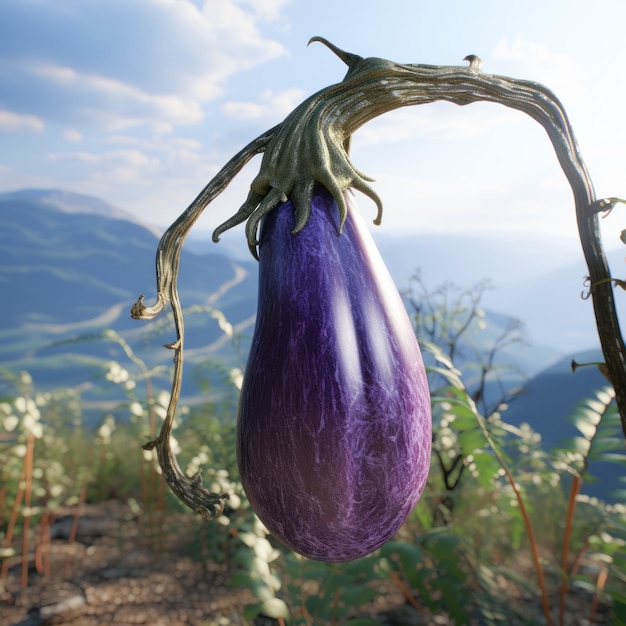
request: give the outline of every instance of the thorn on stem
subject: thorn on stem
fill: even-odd
[[[577,369],[581,367],[596,366],[605,378],[612,384],[611,381],[606,363],[602,362],[595,362],[579,363],[572,359],[571,364],[572,372],[576,372]]]
[[[602,218],[606,218],[611,212],[615,206],[615,205],[619,203],[626,204],[626,200],[616,197],[610,197],[598,199],[593,202],[589,205],[592,212],[595,213],[604,212]]]
[[[309,41],[307,45],[309,45],[314,42],[322,43],[338,56],[349,68],[351,68],[364,58],[360,56],[352,53],[349,53],[339,48],[321,36],[314,36]]]
[[[483,62],[481,58],[474,54],[466,55],[463,60],[469,62],[469,69],[473,71],[478,71],[481,69]]]

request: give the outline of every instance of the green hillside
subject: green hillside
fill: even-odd
[[[130,307],[143,292],[147,301],[155,298],[154,260],[159,238],[152,230],[125,217],[122,212],[95,199],[60,192],[30,191],[0,195],[0,285],[5,296],[0,312],[0,366],[11,371],[28,370],[40,389],[87,384],[101,377],[109,360],[126,358],[116,342],[100,340],[103,329],[112,329],[150,365],[170,365],[171,353],[160,346],[173,339],[173,327],[164,316],[150,323],[130,319]],[[220,254],[202,256],[183,252],[181,263],[180,292],[183,307],[199,307],[206,312],[190,315],[187,322],[188,361],[192,366],[207,359],[217,359],[233,363],[241,363],[240,349],[224,339],[224,333],[210,314],[210,309],[220,309],[243,339],[251,334],[256,306],[256,267],[253,261],[234,261]],[[163,376],[163,387],[169,387],[167,376]]]

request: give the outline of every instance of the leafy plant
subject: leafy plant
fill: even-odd
[[[126,362],[109,361],[99,383],[122,391],[118,405],[105,411],[95,429],[85,429],[81,395],[77,389],[40,393],[26,372],[10,378],[15,391],[0,402],[0,415],[5,429],[0,444],[2,497],[0,504],[3,531],[2,574],[6,579],[8,564],[19,559],[27,573],[34,553],[39,571],[48,576],[43,540],[52,515],[62,506],[73,506],[78,520],[81,503],[112,498],[133,501],[145,537],[157,549],[185,523],[188,553],[207,565],[218,563],[227,565],[230,585],[247,587],[256,598],[240,612],[249,623],[259,614],[286,626],[328,624],[374,625],[401,597],[409,609],[420,613],[443,614],[456,623],[560,623],[564,618],[567,598],[573,590],[587,598],[585,613],[591,623],[610,606],[612,623],[626,623],[626,506],[603,502],[580,493],[584,484],[591,481],[595,462],[609,463],[620,472],[625,460],[619,420],[611,388],[603,389],[577,406],[570,419],[581,434],[555,450],[544,450],[540,435],[527,426],[508,423],[505,402],[483,414],[466,385],[466,374],[445,349],[433,342],[422,342],[433,382],[434,450],[430,478],[420,502],[394,538],[375,553],[349,563],[322,563],[301,557],[281,546],[257,519],[243,493],[235,456],[235,411],[240,373],[228,366],[207,364],[200,369],[219,388],[205,387],[206,403],[178,408],[173,444],[182,457],[185,474],[191,478],[199,473],[210,490],[230,494],[220,515],[212,525],[189,513],[166,491],[152,452],[140,450],[139,443],[153,435],[168,407],[169,394],[150,388],[151,373],[131,347],[106,332],[100,338],[119,344]],[[30,484],[30,502],[27,507],[26,484]]]

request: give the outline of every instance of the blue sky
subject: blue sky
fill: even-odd
[[[626,197],[625,39],[626,1],[557,0],[440,2],[245,0],[1,0],[0,5],[0,192],[26,188],[61,188],[97,196],[159,227],[167,226],[184,209],[217,170],[246,143],[276,123],[309,94],[342,78],[346,67],[322,45],[305,45],[310,37],[318,34],[361,56],[380,56],[401,62],[463,65],[462,57],[473,52],[484,60],[484,72],[537,80],[552,88],[565,104],[598,194]],[[538,233],[576,241],[572,195],[542,128],[522,114],[495,105],[477,104],[462,108],[443,103],[405,109],[381,117],[359,130],[353,138],[352,159],[357,167],[376,179],[375,187],[385,204],[383,227],[387,232]],[[254,161],[202,218],[196,228],[209,231],[242,203],[259,161]],[[614,215],[603,222],[609,246],[626,224]],[[374,217],[375,207],[364,197],[357,200],[364,215]],[[242,228],[225,236],[243,238]]]

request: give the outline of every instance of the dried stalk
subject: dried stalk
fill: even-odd
[[[493,102],[524,112],[544,127],[574,195],[576,216],[584,255],[587,262],[596,322],[609,378],[614,386],[624,432],[626,437],[626,352],[617,317],[610,273],[600,237],[597,214],[611,209],[619,198],[596,199],[591,181],[563,106],[550,90],[535,82],[481,73],[479,58],[468,55],[469,66],[439,66],[397,63],[377,58],[365,58],[342,51],[318,36],[312,40],[323,42],[347,64],[349,70],[342,82],[320,90],[302,103],[280,124],[260,136],[234,157],[205,188],[199,196],[164,234],[157,251],[157,302],[146,308],[141,296],[130,314],[137,319],[152,319],[169,303],[172,308],[178,340],[167,346],[174,350],[174,377],[170,405],[159,437],[145,447],[156,447],[163,472],[172,489],[189,506],[211,519],[222,510],[227,494],[212,494],[202,487],[199,478],[190,479],[183,474],[169,445],[172,422],[181,387],[183,356],[183,322],[176,286],[182,243],[187,233],[203,210],[225,187],[254,154],[264,152],[263,161],[246,200],[237,213],[215,231],[214,241],[226,230],[245,221],[249,249],[256,256],[256,235],[260,218],[289,197],[295,206],[296,232],[306,226],[314,184],[322,183],[337,200],[342,220],[345,203],[342,192],[349,188],[358,189],[374,200],[378,207],[377,224],[382,218],[382,203],[368,182],[372,180],[356,169],[348,159],[351,135],[366,122],[393,109],[444,100],[459,105],[482,101]]]
[[[164,346],[174,351],[174,371],[171,395],[166,414],[159,436],[143,446],[147,451],[156,447],[159,463],[168,484],[180,500],[207,520],[213,519],[222,513],[228,494],[214,494],[204,488],[199,474],[190,478],[181,470],[170,444],[170,437],[182,383],[183,365],[184,323],[178,295],[177,282],[182,245],[187,234],[206,206],[219,195],[250,159],[264,150],[275,129],[271,129],[253,141],[230,160],[210,182],[180,217],[173,223],[160,240],[156,257],[157,289],[157,303],[150,307],[146,307],[141,296],[131,309],[131,315],[134,319],[151,320],[162,311],[166,304],[170,303],[176,327],[177,341]]]

